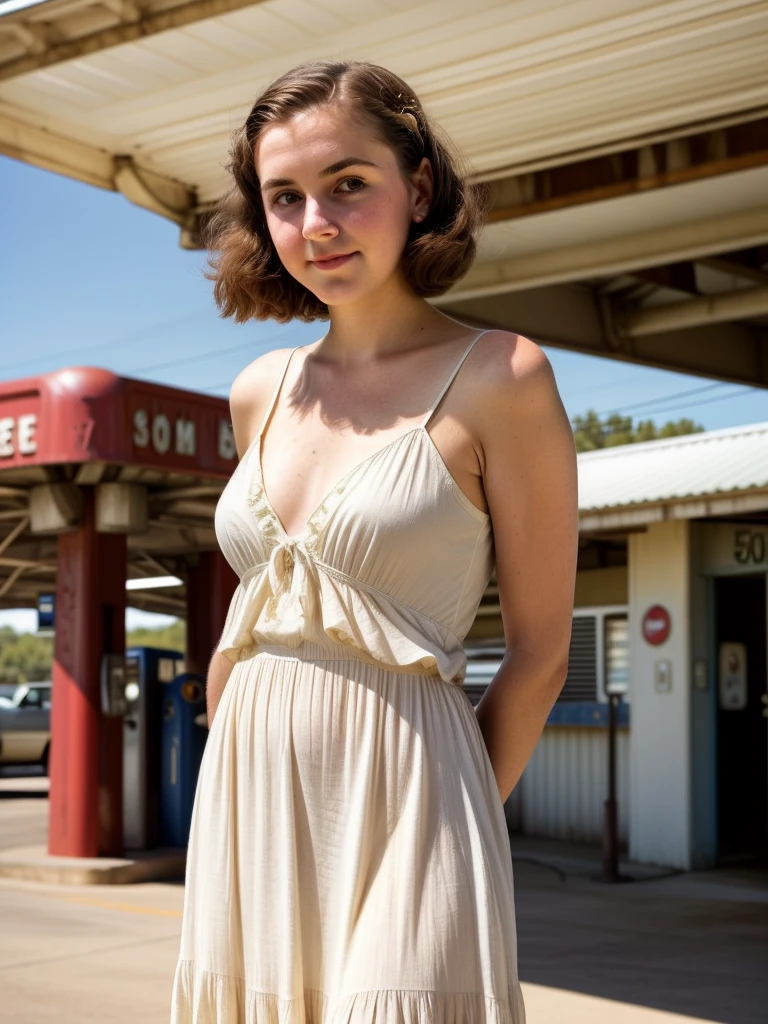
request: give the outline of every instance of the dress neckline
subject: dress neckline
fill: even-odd
[[[375,459],[397,448],[405,439],[417,434],[424,436],[440,470],[447,478],[459,502],[473,515],[484,522],[490,520],[490,515],[475,505],[462,490],[448,468],[427,428],[426,423],[420,423],[403,432],[381,447],[355,464],[338,479],[328,490],[307,518],[303,528],[298,534],[288,534],[265,489],[262,462],[262,446],[263,432],[256,435],[249,446],[249,450],[255,449],[258,483],[263,501],[285,542],[299,543],[307,540],[318,516],[336,493],[341,494],[353,476],[362,471]]]
[[[355,465],[340,478],[326,494],[308,517],[302,530],[297,534],[288,534],[279,516],[267,495],[264,480],[262,454],[263,440],[281,391],[293,355],[305,346],[299,346],[290,350],[275,385],[270,401],[258,432],[248,447],[249,452],[253,444],[257,450],[257,467],[261,492],[264,503],[280,533],[286,541],[296,543],[307,539],[317,517],[335,492],[343,488],[351,477],[378,456],[396,447],[403,439],[418,433],[424,435],[441,471],[448,477],[455,494],[461,504],[486,520],[490,517],[470,501],[453,477],[427,429],[431,420],[468,357],[481,337],[488,333],[488,329],[483,329],[476,334],[465,348],[428,411],[420,423],[407,430]]]

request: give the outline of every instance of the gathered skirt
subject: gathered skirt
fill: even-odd
[[[305,641],[298,650],[270,649],[235,665],[216,712],[201,764],[190,830],[180,951],[172,988],[170,1024],[524,1024],[525,1015],[517,974],[512,863],[503,807],[474,710],[462,688],[434,676],[393,671],[353,657],[335,659]]]

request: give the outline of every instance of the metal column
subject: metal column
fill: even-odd
[[[83,519],[76,531],[61,534],[58,539],[58,573],[52,690],[49,824],[48,853],[78,857],[122,855],[123,851],[122,824],[122,719],[104,717],[101,712],[100,667],[103,654],[125,652],[125,613],[126,539],[124,535],[96,533],[94,488],[86,487],[84,491]]]

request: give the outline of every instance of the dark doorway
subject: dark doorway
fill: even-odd
[[[768,723],[766,697],[768,686],[766,658],[766,578],[763,574],[719,578],[715,580],[716,668],[718,709],[718,843],[720,859],[765,854],[768,850]]]

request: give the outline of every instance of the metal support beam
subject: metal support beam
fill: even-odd
[[[754,288],[731,292],[704,296],[680,303],[631,310],[617,311],[615,317],[618,334],[628,337],[638,337],[655,334],[668,330],[681,329],[768,315],[768,288]]]
[[[29,526],[29,515],[25,513],[23,517],[0,542],[0,555],[2,555],[24,531]]]
[[[180,182],[140,167],[130,155],[111,156],[103,151],[31,126],[0,113],[0,153],[19,160],[108,190],[121,192],[129,201],[177,223],[182,226],[196,207],[196,198],[193,192]],[[80,482],[91,483],[97,481],[90,479]]]
[[[45,564],[34,560],[2,555],[0,558],[0,566],[5,566],[14,568],[19,567],[32,571],[43,570],[47,570],[56,571],[56,564]]]
[[[19,578],[26,570],[24,566],[17,566],[4,581],[0,585],[0,599],[9,592]]]
[[[763,286],[768,287],[768,271],[739,262],[733,258],[733,253],[725,257],[709,257],[697,260],[696,263],[737,279],[747,280]]]
[[[150,499],[152,506],[156,503],[169,502],[197,498],[209,498],[215,501],[219,498],[223,489],[223,485],[192,485],[184,487],[171,488],[161,491],[157,491],[152,494]]]
[[[96,8],[101,16],[94,20],[94,29],[89,32],[87,28],[74,38],[50,42],[42,51],[11,59],[0,65],[0,80],[6,80],[66,61],[73,60],[117,46],[242,9],[263,0],[193,0],[163,10],[155,11],[137,11],[138,19],[131,16],[131,6],[118,5],[116,13],[114,3],[107,4],[115,13],[115,25],[103,28],[104,8],[101,4],[84,5],[76,12],[80,22],[88,25],[88,6]],[[10,30],[11,24],[33,32],[34,16],[34,9],[7,16],[3,19],[3,28]],[[60,17],[66,13],[64,5],[59,5]],[[52,16],[57,9],[46,3],[46,12],[50,6]]]
[[[768,331],[736,323],[705,324],[694,330],[672,330],[636,337],[623,337],[611,330],[611,318],[606,316],[596,289],[582,285],[563,284],[460,301],[443,306],[446,296],[436,301],[436,305],[447,310],[452,315],[482,326],[496,327],[525,335],[542,344],[588,354],[745,385],[768,388]]]
[[[180,183],[138,167],[131,156],[116,156],[114,162],[113,182],[116,189],[134,204],[149,210],[181,225],[196,204],[194,193]]]
[[[116,189],[113,181],[114,165],[113,158],[102,150],[30,125],[0,111],[0,153],[11,158],[109,190]]]
[[[509,259],[477,263],[455,288],[439,300],[440,305],[460,303],[471,299],[562,282],[598,277],[612,277],[638,269],[699,258],[741,248],[761,245],[768,241],[768,205],[756,208],[654,229],[648,231],[616,236],[579,245],[526,253]]]
[[[701,180],[768,164],[768,117],[760,116],[737,124],[714,126],[703,130],[683,132],[664,141],[648,142],[601,155],[559,161],[557,165],[499,178],[490,183],[491,205],[488,220],[492,223],[619,197]]]
[[[18,22],[12,22],[8,24],[0,24],[0,33],[5,32],[14,36],[22,45],[25,49],[27,54],[36,56],[44,53],[48,44],[48,36],[44,26]]]
[[[143,562],[146,563],[152,572],[160,576],[167,575],[178,575],[177,570],[171,568],[144,550],[138,550],[138,554]]]

